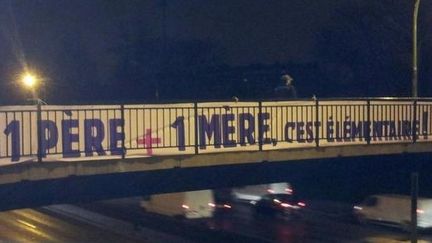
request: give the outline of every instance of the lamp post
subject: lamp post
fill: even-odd
[[[162,0],[161,4],[162,10],[161,28],[162,33],[161,34],[162,46],[160,60],[160,74],[158,78],[156,79],[155,88],[155,95],[156,101],[159,101],[160,95],[159,89],[161,78],[163,82],[165,82],[167,61],[167,5],[167,0]]]
[[[412,97],[418,97],[418,72],[417,63],[418,58],[417,41],[417,26],[418,12],[420,1],[421,0],[415,0],[413,14],[413,26],[412,31],[413,41],[412,45],[413,51],[412,58],[413,56],[412,69]]]
[[[28,89],[32,92],[33,97],[31,100],[35,102],[37,108],[36,112],[37,118],[36,117],[37,123],[37,160],[38,162],[42,162],[43,153],[42,152],[42,129],[41,125],[42,117],[42,110],[41,106],[47,103],[40,99],[37,90],[37,86],[39,86],[41,80],[36,75],[31,73],[27,71],[21,76],[21,80],[20,80],[23,86]]]

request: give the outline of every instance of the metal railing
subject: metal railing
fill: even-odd
[[[134,155],[155,156],[170,154],[194,154],[224,151],[254,151],[302,147],[341,146],[359,144],[394,143],[413,143],[431,140],[431,127],[432,99],[388,99],[372,98],[364,99],[313,100],[283,101],[233,102],[216,102],[165,104],[82,106],[47,106],[43,105],[20,107],[0,107],[0,126],[3,130],[0,140],[0,159],[14,161],[36,158],[41,162],[50,157],[64,158],[107,156],[119,156],[123,158]]]

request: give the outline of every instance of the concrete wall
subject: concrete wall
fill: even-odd
[[[432,143],[407,143],[403,144],[363,145],[358,145],[293,149],[285,150],[263,151],[231,152],[180,156],[169,156],[138,158],[100,160],[67,162],[63,161],[59,162],[24,163],[8,166],[0,167],[0,185],[28,181],[48,180],[66,178],[70,176],[88,176],[132,172],[141,172],[179,168],[185,168],[247,164],[267,162],[271,163],[275,162],[288,163],[291,161],[298,161],[312,159],[319,159],[360,156],[400,154],[405,153],[417,153],[432,152]]]

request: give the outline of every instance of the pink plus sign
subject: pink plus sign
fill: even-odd
[[[140,139],[139,137],[137,140],[137,144],[142,144],[145,146],[143,147],[147,149],[147,154],[151,156],[153,152],[152,151],[152,145],[161,143],[161,139],[159,137],[155,138],[152,138],[152,133],[151,129],[146,129],[146,132],[143,138]]]

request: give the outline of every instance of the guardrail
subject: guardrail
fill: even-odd
[[[0,107],[0,128],[3,132],[0,136],[0,164],[5,164],[31,160],[46,161],[65,159],[90,158],[112,156],[124,158],[131,156],[157,156],[177,154],[193,154],[234,151],[256,151],[304,147],[339,146],[362,144],[395,143],[412,143],[430,141],[431,127],[432,99],[384,99],[374,98],[370,99],[275,101],[241,102],[216,102],[161,104],[79,106],[52,106],[48,105]]]

